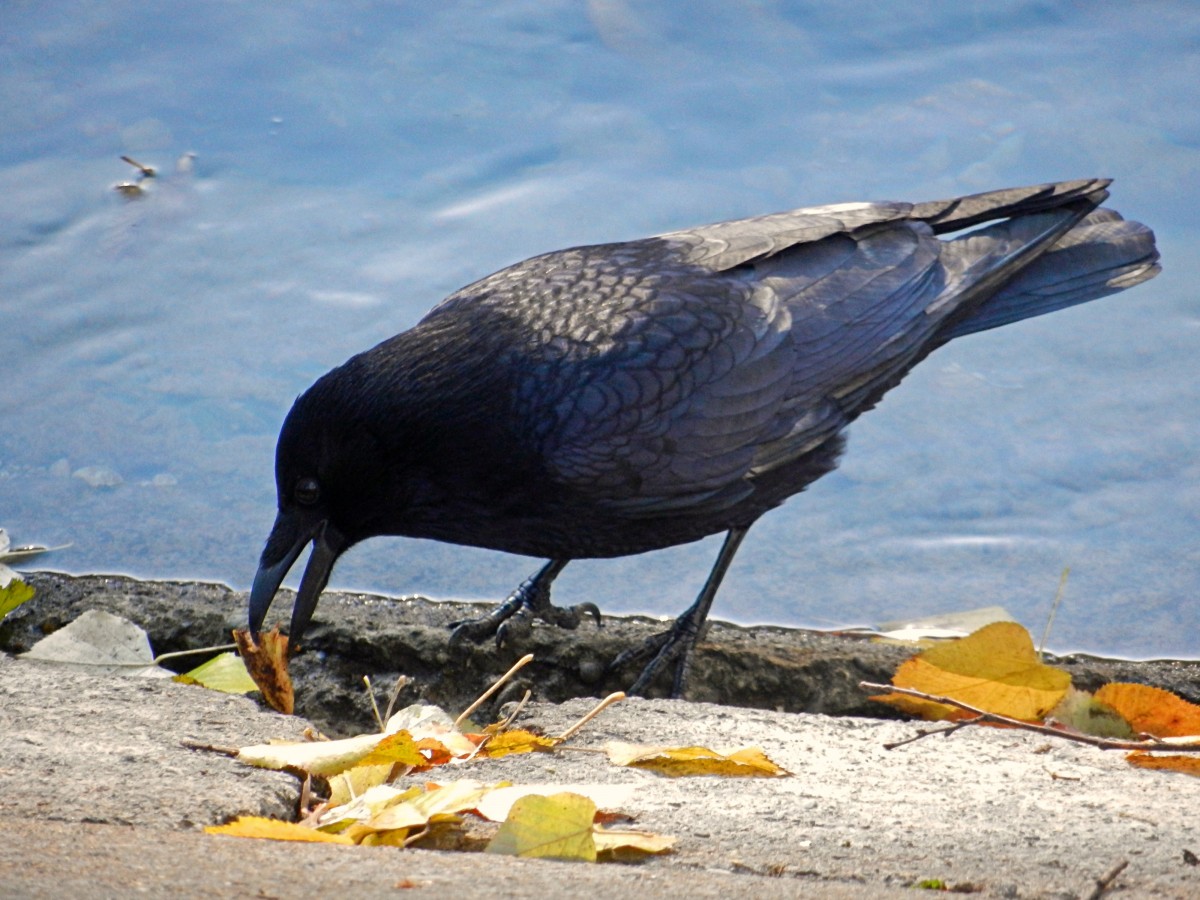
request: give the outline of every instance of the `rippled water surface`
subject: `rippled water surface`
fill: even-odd
[[[562,2],[407,4],[142,3],[5,2],[0,15],[0,522],[17,542],[74,543],[47,563],[71,571],[219,580],[246,588],[273,515],[273,442],[290,401],[321,372],[411,324],[444,294],[507,263],[560,246],[620,239],[801,205],[856,199],[927,199],[1015,184],[1099,174],[1116,178],[1111,206],[1156,228],[1166,271],[1157,279],[1121,296],[957,342],[933,355],[853,429],[843,467],[756,525],[719,597],[715,615],[740,621],[840,626],[1000,603],[1039,631],[1064,566],[1072,572],[1051,645],[1138,656],[1200,654],[1200,323],[1197,196],[1200,173],[1200,11],[1188,3],[1036,3]],[[353,550],[337,567],[334,586],[498,599],[537,564],[533,560],[424,542],[380,538]],[[675,614],[693,598],[717,549],[713,540],[634,559],[574,563],[557,583],[559,602],[595,601],[607,610]],[[162,170],[141,200],[125,201],[113,185],[137,177],[122,153]]]

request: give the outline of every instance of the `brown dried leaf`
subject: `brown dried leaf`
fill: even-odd
[[[237,629],[233,631],[233,636],[251,677],[262,692],[266,701],[272,708],[289,715],[294,711],[294,695],[292,683],[288,671],[288,638],[280,633],[277,627],[270,631],[259,634],[259,642],[255,642],[247,629]]]

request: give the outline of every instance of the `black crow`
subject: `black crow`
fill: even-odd
[[[837,465],[846,426],[871,407],[921,359],[951,339],[1091,300],[1148,280],[1160,270],[1152,231],[1105,208],[1107,180],[1095,179],[1004,190],[926,203],[844,203],[733,221],[633,241],[581,247],[541,255],[499,271],[449,296],[412,328],[355,357],[323,376],[296,400],[282,428],[276,453],[277,518],[265,546],[249,600],[249,628],[256,633],[282,580],[307,543],[313,546],[291,617],[291,645],[300,640],[340,553],[376,534],[427,538],[544,558],[550,561],[487,616],[458,625],[454,639],[514,638],[536,618],[573,628],[594,605],[551,606],[550,585],[570,560],[643,553],[724,532],[726,539],[697,601],[664,633],[614,663],[650,660],[630,690],[642,693],[666,666],[674,664],[673,694],[684,691],[690,656],[723,576],[752,523]]]

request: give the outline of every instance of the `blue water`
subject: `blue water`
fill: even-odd
[[[1197,194],[1200,164],[1200,9],[1189,3],[951,2],[627,2],[323,3],[7,2],[0,9],[0,518],[16,542],[73,543],[45,564],[70,571],[218,580],[246,588],[273,515],[273,442],[290,401],[322,371],[405,327],[452,289],[532,253],[816,203],[861,199],[920,199],[1091,174],[1115,177],[1113,207],[1156,228],[1166,271],[1150,284],[1092,305],[959,341],[931,357],[852,430],[843,467],[756,525],[719,596],[715,615],[744,622],[845,626],[1000,603],[1039,632],[1064,566],[1072,572],[1050,645],[1135,656],[1200,655],[1200,323]],[[448,597],[499,598],[535,567],[534,560],[430,543],[379,538],[351,551],[334,573],[334,586]],[[597,601],[605,610],[675,614],[692,599],[717,549],[713,540],[634,559],[573,563],[556,586],[559,602]],[[161,169],[149,192],[129,203],[112,186],[137,177],[122,153]],[[191,173],[174,169],[184,153],[196,153]]]

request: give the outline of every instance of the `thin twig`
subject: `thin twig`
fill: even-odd
[[[233,747],[216,746],[188,740],[181,740],[180,745],[188,749],[214,753],[230,757],[237,757],[239,753],[239,748]]]
[[[603,699],[600,703],[564,732],[556,740],[560,742],[565,741],[577,734],[583,727],[605,709],[610,706],[625,699],[626,695],[622,692],[616,692]]]
[[[1102,738],[1071,731],[1062,730],[989,712],[953,698],[933,695],[914,689],[863,681],[859,683],[863,689],[890,691],[954,707],[973,714],[975,718],[955,724],[962,726],[987,722],[1012,727],[1108,750],[1176,752],[1181,753],[1200,753],[1200,740],[1180,744],[1147,735],[1141,740],[1133,741]],[[891,746],[899,746],[932,734],[951,733],[957,728],[945,728],[938,730],[930,730],[919,734],[915,737]]]
[[[1038,648],[1038,656],[1040,660],[1043,656],[1047,640],[1048,640],[1055,617],[1065,593],[1065,589],[1070,569],[1068,567],[1063,570],[1052,606]]]
[[[374,694],[372,684],[369,675],[363,675],[362,679],[367,691],[368,697],[370,701],[375,719],[379,727],[381,734],[385,729],[385,724],[384,720],[381,716]]]
[[[401,674],[397,678],[389,697],[387,706],[385,719],[390,720],[396,703],[402,690],[409,684],[410,680],[408,676]]]
[[[533,661],[533,654],[527,654],[519,660],[486,691],[455,720],[454,726],[457,730],[461,724],[465,720],[481,706],[524,666]]]
[[[932,729],[919,729],[916,734],[902,740],[882,745],[884,749],[891,750],[931,735],[940,734],[947,737],[956,731],[962,728],[981,721],[977,718],[966,720],[961,720],[949,726]]]
[[[311,802],[312,796],[312,778],[311,773],[306,773],[302,781],[297,812],[299,817],[305,815]]]
[[[1116,879],[1125,869],[1129,865],[1128,860],[1122,860],[1111,868],[1105,875],[1097,879],[1093,890],[1086,896],[1085,900],[1099,900],[1108,890]]]
[[[496,730],[502,732],[509,728],[527,704],[532,695],[532,690],[526,690],[524,695],[515,708],[505,719]]]

